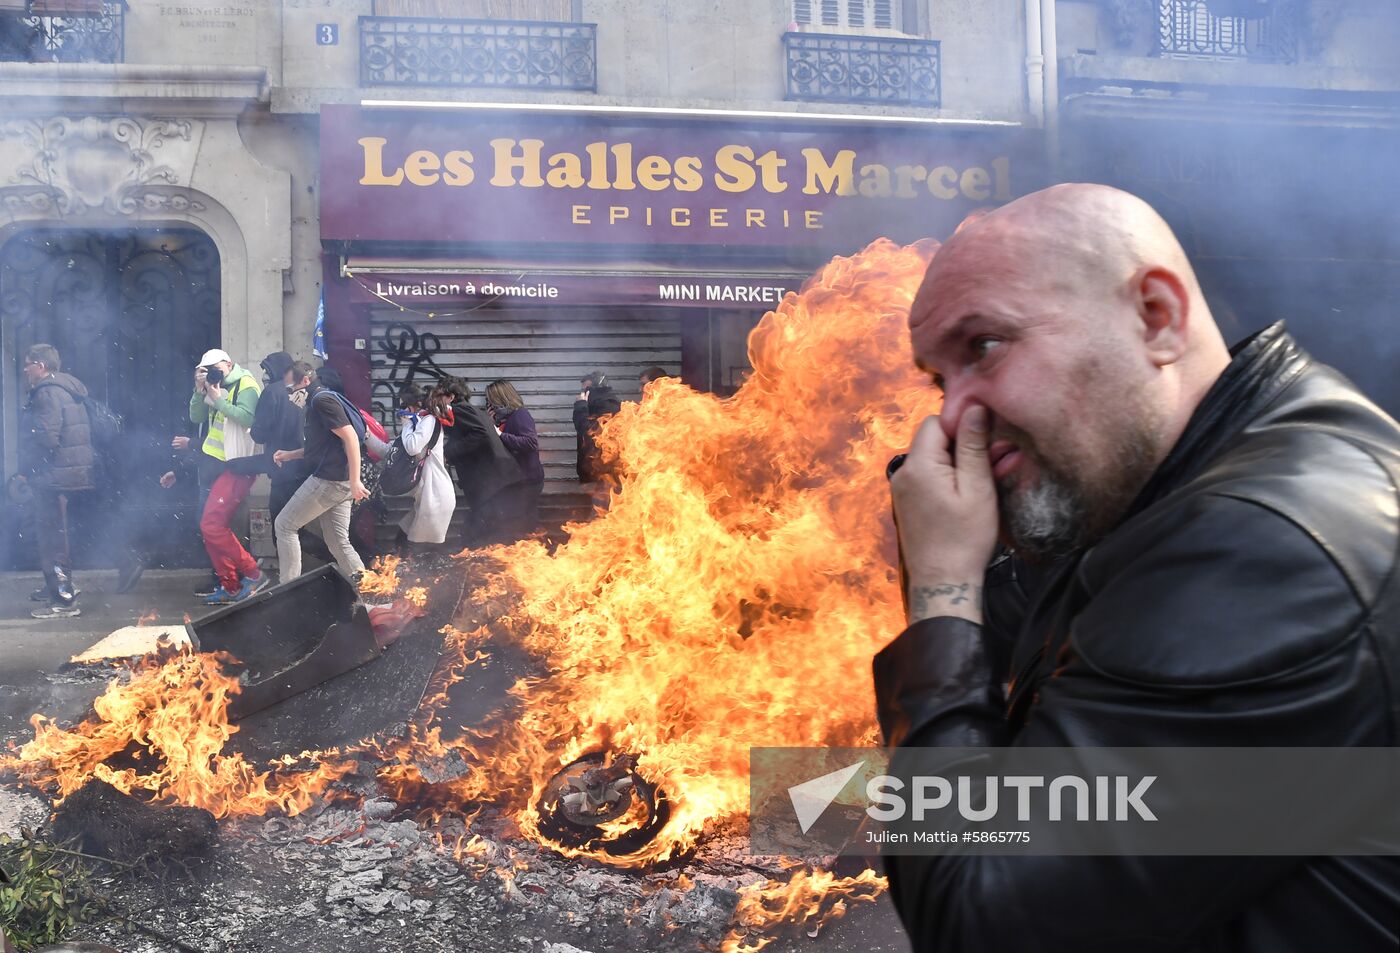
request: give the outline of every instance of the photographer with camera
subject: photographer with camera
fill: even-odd
[[[232,520],[254,484],[257,474],[238,473],[227,466],[230,461],[255,455],[255,443],[250,433],[262,387],[254,375],[234,362],[224,350],[206,350],[194,372],[195,387],[190,402],[190,421],[201,426],[204,438],[200,446],[201,485],[210,487],[201,508],[200,531],[219,584],[205,599],[208,605],[223,605],[243,600],[267,585],[270,579],[264,575],[231,528]],[[189,438],[176,437],[171,445],[178,450],[188,448]],[[208,483],[205,477],[217,469],[217,475]]]

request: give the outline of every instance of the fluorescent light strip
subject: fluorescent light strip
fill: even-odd
[[[806,121],[814,120],[859,123],[877,123],[915,125],[975,126],[1017,128],[1023,126],[1020,122],[996,120],[956,119],[929,117],[897,116],[832,113],[786,112],[628,106],[597,106],[582,104],[563,104],[380,100],[360,100],[360,106],[370,108],[453,109],[634,115],[670,117],[680,116],[685,117]]]
[[[504,263],[494,266],[474,261],[455,266],[450,263],[415,264],[411,259],[396,261],[379,261],[359,262],[352,260],[342,265],[341,277],[372,274],[405,274],[429,276],[492,276],[509,273],[532,278],[591,276],[626,278],[654,278],[666,280],[707,279],[749,281],[769,280],[778,281],[805,281],[812,273],[792,271],[746,271],[734,269],[711,269],[699,268],[668,270],[660,266],[653,268],[611,268],[606,261],[600,261],[595,268],[554,266],[547,262],[522,266],[517,263]]]

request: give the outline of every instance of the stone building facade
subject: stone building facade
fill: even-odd
[[[621,106],[697,122],[782,121],[772,114],[802,113],[841,129],[871,121],[980,122],[1017,130],[1028,125],[1023,2],[998,0],[950,13],[927,3],[863,0],[824,25],[822,5],[788,0],[632,3],[625,0],[109,0],[16,0],[0,7],[0,381],[0,457],[9,473],[17,466],[15,428],[23,398],[18,365],[26,344],[47,338],[68,354],[70,367],[119,410],[153,455],[181,423],[190,363],[203,348],[220,344],[246,366],[276,348],[308,357],[324,283],[344,278],[344,242],[330,249],[321,228],[321,110],[376,100],[564,107],[600,117]],[[631,359],[687,371],[702,386],[730,386],[743,363],[743,336],[762,311],[754,306],[675,318],[653,308],[631,314]],[[544,425],[552,484],[566,490],[572,477],[567,413],[582,362],[610,363],[596,343],[619,332],[598,322],[584,329],[566,379],[537,384],[534,400],[552,405]],[[333,307],[328,317],[332,363],[346,363],[360,397],[371,399],[369,361],[392,327],[338,333],[345,321]],[[823,56],[852,73],[806,92],[788,88],[789,67],[819,55],[791,47],[829,36]],[[145,506],[158,522],[189,506],[189,497],[150,495]],[[862,48],[882,51],[896,67],[856,78]],[[636,389],[634,366],[617,371],[625,396]],[[667,325],[653,336],[644,324],[655,316]],[[451,257],[450,242],[428,251]],[[617,306],[604,295],[594,310]]]
[[[192,355],[219,344],[248,366],[273,349],[308,355],[318,308],[325,299],[331,362],[346,368],[359,398],[379,402],[414,368],[433,368],[423,332],[449,347],[435,359],[442,372],[528,377],[542,412],[552,486],[568,490],[572,442],[565,415],[581,367],[607,363],[634,396],[637,366],[660,362],[702,388],[725,391],[742,376],[744,335],[765,304],[695,308],[637,296],[708,280],[787,287],[831,253],[850,253],[878,233],[946,235],[961,212],[1063,177],[1118,182],[1162,203],[1238,311],[1242,331],[1271,313],[1258,298],[1279,273],[1310,273],[1355,297],[1358,280],[1396,291],[1395,138],[1400,12],[1390,0],[194,0],[0,0],[0,460],[14,472],[22,348],[46,337],[72,355],[72,367],[127,417],[152,449],[180,425]],[[538,137],[640,132],[669,170],[690,143],[715,134],[763,151],[758,135],[773,135],[796,187],[765,205],[767,215],[806,215],[796,163],[806,147],[835,164],[849,141],[889,161],[889,194],[872,177],[868,213],[855,226],[794,239],[686,241],[671,211],[615,244],[552,219],[508,242],[495,241],[489,221],[462,232],[486,186],[454,190],[435,178],[420,213],[461,208],[419,236],[386,227],[396,215],[328,223],[322,210],[355,202],[361,182],[326,167],[323,140],[361,123],[400,122],[432,139],[459,119],[482,136]],[[509,342],[557,332],[541,310],[379,292],[440,284],[402,280],[420,274],[539,275],[555,281],[561,272],[581,290],[556,349],[526,353]],[[1279,241],[1285,227],[1260,215],[1291,205],[1312,241]],[[155,495],[145,505],[160,520],[190,501]],[[473,350],[511,353],[493,364],[443,354]],[[501,213],[530,219],[536,190]],[[1253,262],[1239,280],[1228,263],[1241,255]],[[822,188],[843,196],[840,174],[830,173]],[[1377,308],[1348,303],[1373,321]]]

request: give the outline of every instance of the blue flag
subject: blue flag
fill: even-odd
[[[323,361],[327,359],[325,335],[325,318],[324,291],[322,289],[313,334],[312,353]]]

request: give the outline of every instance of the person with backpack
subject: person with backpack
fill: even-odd
[[[413,508],[399,524],[409,546],[439,546],[445,542],[450,522],[456,506],[456,492],[445,462],[444,421],[435,414],[423,390],[415,385],[409,384],[400,391],[398,416],[400,430],[397,442],[418,471],[412,490]],[[387,467],[394,467],[392,455]],[[393,486],[385,486],[388,493]]]
[[[30,614],[36,619],[65,618],[80,616],[72,574],[69,543],[69,507],[74,494],[95,489],[95,459],[86,404],[87,389],[76,377],[62,372],[60,354],[51,344],[37,343],[27,349],[22,370],[30,393],[24,407],[21,449],[25,480],[31,490],[35,509],[35,527],[41,568],[46,586],[32,594],[31,599],[48,603]]]
[[[319,519],[323,537],[341,570],[355,582],[364,571],[364,564],[348,538],[353,502],[370,496],[361,479],[361,453],[366,431],[362,413],[340,391],[325,385],[332,377],[324,368],[306,402],[303,446],[298,449],[283,449],[273,452],[273,465],[282,468],[295,461],[304,461],[309,475],[281,510],[274,523],[281,583],[287,582],[301,575],[301,546],[298,531],[314,519]],[[333,382],[339,384],[338,374]]]
[[[236,364],[225,351],[213,348],[204,354],[196,369],[195,388],[190,401],[190,420],[205,425],[205,437],[201,446],[203,454],[223,463],[223,469],[215,479],[201,513],[200,531],[219,584],[204,601],[210,605],[224,605],[244,600],[270,583],[232,529],[232,521],[256,480],[257,472],[249,473],[236,460],[258,456],[251,432],[262,387],[253,374]]]

